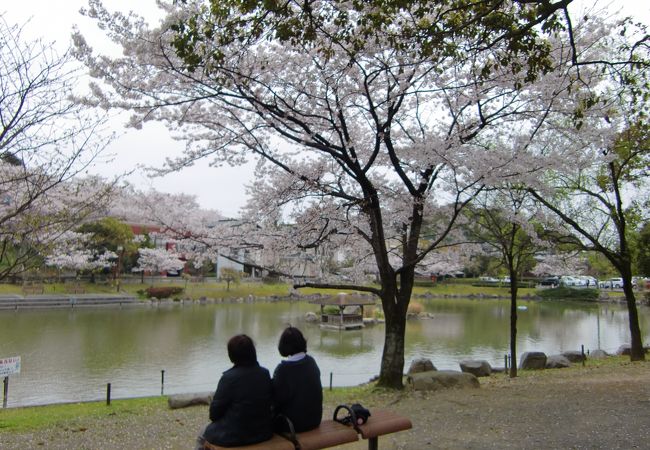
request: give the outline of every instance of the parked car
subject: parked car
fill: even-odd
[[[542,279],[540,282],[540,285],[545,286],[557,287],[559,284],[560,278],[556,276],[553,276]]]
[[[482,276],[483,277],[479,277],[479,281],[485,283],[497,283],[500,281],[496,278],[492,277]]]
[[[578,276],[578,277],[581,281],[581,286],[590,287],[592,288],[596,287],[596,289],[599,285],[597,279],[591,276]]]
[[[600,282],[599,286],[602,288],[611,288],[609,289],[618,288],[622,288],[623,286],[623,279],[619,277],[615,277],[617,278],[611,278],[607,280]]]
[[[570,287],[580,286],[582,285],[582,281],[576,277],[572,276],[563,276],[561,277],[560,278],[560,282],[559,282],[561,286]]]

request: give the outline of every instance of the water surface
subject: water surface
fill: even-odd
[[[361,330],[347,331],[322,330],[318,325],[304,323],[303,316],[308,311],[318,312],[319,307],[305,302],[276,302],[248,304],[213,304],[188,306],[0,311],[0,357],[22,356],[21,374],[10,376],[8,405],[13,406],[105,398],[106,383],[111,383],[113,398],[156,395],[161,392],[161,370],[165,371],[165,394],[214,390],[221,373],[229,367],[225,344],[232,335],[245,332],[256,341],[259,362],[272,371],[279,361],[277,341],[283,328],[289,323],[300,327],[308,340],[308,349],[320,366],[324,385],[329,385],[331,373],[334,386],[356,385],[367,381],[379,372],[384,330],[383,325],[371,326]],[[429,357],[438,369],[457,369],[461,359],[485,359],[495,366],[503,366],[503,359],[509,348],[509,302],[505,300],[433,299],[419,301],[432,318],[408,321],[406,340],[406,369],[413,358]],[[612,352],[629,340],[627,313],[624,306],[547,301],[543,302],[520,302],[527,310],[519,312],[518,353],[535,350],[553,354],[568,350],[579,350],[582,344],[586,351],[600,348]],[[641,306],[640,321],[645,343],[649,338],[650,310]]]

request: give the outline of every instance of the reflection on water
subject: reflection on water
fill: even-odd
[[[157,395],[161,388],[161,370],[165,370],[165,393],[209,391],[214,389],[221,373],[230,366],[225,345],[230,336],[240,333],[249,334],[256,342],[260,363],[272,371],[279,360],[277,341],[282,330],[289,323],[300,327],[308,340],[308,349],[320,365],[324,385],[328,385],[331,372],[334,385],[353,385],[367,381],[379,372],[384,330],[382,325],[347,331],[325,330],[303,321],[304,314],[318,307],[304,302],[279,302],[275,303],[206,305],[151,308],[0,311],[0,357],[22,356],[21,374],[10,376],[9,406],[103,398],[107,382],[111,383],[114,397]],[[406,333],[406,363],[417,357],[429,357],[439,369],[458,369],[458,361],[469,358],[485,359],[495,366],[501,366],[509,345],[509,302],[500,300],[434,299],[419,301],[431,318],[409,321]],[[578,350],[583,344],[586,350],[600,348],[610,352],[629,340],[626,310],[621,306],[557,302],[526,302],[527,310],[518,312],[518,348],[520,352],[538,350],[551,354],[566,350]],[[641,328],[648,340],[650,313],[646,307],[640,310]]]

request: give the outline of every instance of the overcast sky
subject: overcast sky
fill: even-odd
[[[245,201],[245,186],[252,178],[252,163],[246,167],[232,168],[228,167],[218,168],[208,167],[208,161],[203,161],[191,168],[160,178],[150,179],[138,170],[128,179],[140,189],[151,187],[163,192],[195,194],[202,207],[218,210],[226,216],[235,216]],[[26,32],[32,37],[42,37],[49,41],[54,41],[64,49],[70,42],[71,26],[78,25],[92,47],[101,48],[101,35],[92,22],[79,15],[80,8],[87,5],[87,0],[20,0],[2,3],[0,9],[9,23],[23,23],[30,19]],[[126,112],[122,118],[118,117],[114,120],[115,127],[122,135],[112,143],[107,151],[114,156],[112,164],[101,164],[96,172],[109,176],[120,174],[142,165],[161,166],[166,156],[178,155],[184,149],[184,144],[173,140],[161,124],[148,124],[141,130],[125,130],[122,125],[128,116]],[[150,23],[155,24],[159,17],[154,0],[104,0],[105,5],[111,10],[127,11],[132,10],[143,15]],[[650,0],[613,0],[612,10],[620,9],[646,23],[650,23]],[[583,4],[592,5],[593,1],[583,0]]]

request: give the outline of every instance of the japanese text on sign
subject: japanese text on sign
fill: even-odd
[[[21,356],[15,356],[17,357],[0,358],[0,377],[4,377],[9,375],[14,374],[20,373],[21,363]]]

